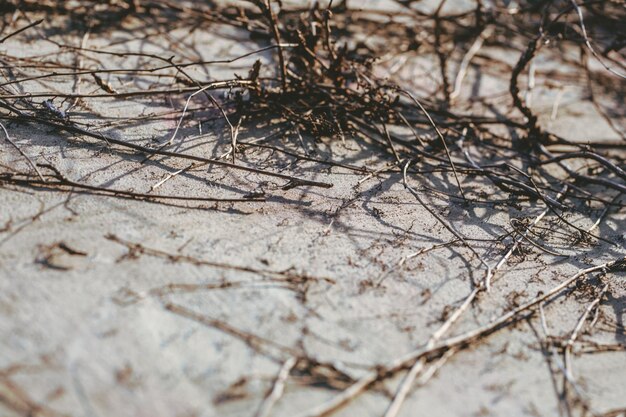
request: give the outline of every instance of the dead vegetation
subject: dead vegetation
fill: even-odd
[[[426,383],[448,359],[501,330],[526,319],[541,322],[540,343],[552,370],[563,415],[599,415],[572,370],[573,355],[624,350],[623,344],[600,344],[583,333],[597,324],[600,306],[612,287],[607,277],[624,270],[624,257],[586,267],[536,297],[525,293],[511,299],[511,308],[478,328],[450,337],[452,326],[500,280],[505,264],[537,252],[546,256],[567,257],[566,248],[582,248],[602,242],[615,247],[624,247],[624,232],[609,236],[598,230],[606,216],[623,211],[625,190],[623,108],[609,108],[599,100],[604,93],[623,101],[625,12],[620,2],[538,1],[509,8],[497,1],[493,7],[478,1],[472,10],[456,14],[442,13],[445,1],[431,13],[422,12],[413,1],[392,2],[397,11],[362,10],[350,1],[298,6],[265,0],[236,3],[145,1],[11,1],[0,6],[3,18],[1,45],[18,36],[34,45],[54,46],[54,51],[34,58],[3,52],[0,89],[1,125],[6,143],[18,152],[22,168],[2,166],[0,184],[6,188],[91,194],[169,203],[274,204],[292,189],[323,190],[334,185],[323,178],[312,179],[298,165],[311,162],[319,173],[327,169],[347,170],[368,179],[386,177],[405,184],[406,199],[417,200],[449,234],[451,240],[400,258],[394,269],[427,252],[449,246],[466,248],[468,262],[481,270],[472,274],[472,290],[456,305],[448,307],[432,337],[410,353],[355,380],[329,363],[320,363],[296,349],[286,347],[169,301],[170,294],[266,284],[293,290],[305,304],[310,281],[332,285],[334,278],[319,278],[212,262],[150,248],[111,235],[106,238],[129,249],[122,262],[145,256],[244,273],[258,279],[218,282],[210,285],[174,284],[139,294],[129,290],[119,296],[119,305],[130,305],[145,297],[156,297],[169,312],[223,331],[283,364],[255,416],[267,416],[284,391],[287,379],[295,377],[304,384],[324,384],[338,392],[329,400],[301,414],[308,417],[328,415],[386,379],[405,373],[384,415],[395,417],[412,388]],[[77,146],[100,146],[139,165],[155,163],[167,174],[146,193],[114,188],[69,178],[56,166],[26,153],[10,133],[24,126],[55,131]],[[580,87],[622,140],[585,142],[573,141],[550,130],[532,105],[533,82],[538,70],[556,86],[561,78]],[[161,35],[171,29],[188,28],[189,34],[200,26],[230,31],[258,47],[237,57],[216,55],[214,61],[198,61],[173,40],[172,55],[123,48],[126,43]],[[460,206],[485,205],[498,210],[540,207],[541,211],[514,219],[493,243],[498,253],[486,254],[472,237],[461,234],[430,200],[435,195]],[[232,196],[160,194],[155,189],[176,176],[194,172],[186,181],[195,181],[208,168],[255,175],[253,180],[266,185],[255,192],[239,190]],[[552,335],[542,307],[590,277],[599,276],[599,282],[588,287],[585,310],[570,334],[560,337]],[[321,157],[315,147],[327,140],[346,142],[348,138],[370,144],[386,164],[376,168],[350,160]],[[228,139],[208,153],[179,152],[194,126],[201,117],[221,120]],[[169,100],[174,112],[133,115],[124,120],[111,120],[105,110],[108,102]],[[507,77],[505,97],[468,96],[467,76],[473,68]],[[434,88],[419,89],[420,79],[406,80],[397,74],[403,60],[422,56],[437,63],[438,73],[423,82]],[[130,141],[115,135],[132,124],[172,120],[171,130],[156,140]],[[86,256],[62,242],[42,250],[41,264],[66,269],[54,260],[61,255]],[[88,47],[89,36],[121,32],[132,34],[118,47]],[[534,66],[544,50],[547,56],[558,56],[577,71],[564,73]],[[247,62],[229,78],[202,77],[211,66],[233,66]],[[486,46],[516,57],[511,63],[482,51]],[[266,137],[243,140],[241,132],[270,131]],[[0,397],[9,407],[21,410],[28,401],[13,402]],[[368,284],[368,288],[381,286],[390,270]],[[591,219],[586,226],[571,220],[572,213]],[[488,110],[496,103],[507,111],[494,116]],[[430,182],[436,174],[446,185],[438,189]],[[349,197],[333,216],[333,220],[354,200]],[[78,47],[65,39],[71,36],[84,40]],[[71,92],[57,87],[63,82],[72,86]],[[560,111],[558,94],[551,113]],[[6,371],[0,382],[9,385]]]

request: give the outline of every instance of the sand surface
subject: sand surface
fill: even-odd
[[[145,155],[99,140],[30,124],[4,123],[13,140],[35,161],[54,165],[68,178],[88,184],[152,194],[234,198],[255,193],[266,201],[230,203],[170,201],[165,204],[136,200],[6,185],[0,186],[0,416],[199,416],[254,416],[284,365],[294,365],[270,415],[287,417],[306,412],[340,393],[354,381],[422,346],[486,273],[483,264],[404,188],[401,173],[369,175],[254,148],[241,149],[237,162],[331,184],[332,188],[302,187],[283,189],[287,181],[256,174],[158,156],[144,162]],[[563,378],[559,355],[550,357],[541,347],[545,337],[538,314],[498,331],[450,356],[430,379],[412,387],[399,416],[553,416],[562,412],[558,394]],[[564,257],[552,255],[524,242],[499,270],[489,292],[483,292],[444,337],[474,329],[585,268],[625,256],[625,213],[593,207],[585,213],[569,214],[569,220],[586,229],[602,218],[594,232],[615,244],[598,240],[575,246],[568,234],[544,233],[542,244]],[[597,415],[625,407],[626,366],[624,321],[626,316],[626,274],[614,271],[603,277],[591,274],[578,287],[544,306],[545,320],[550,336],[567,338],[603,283],[609,285],[591,332],[584,332],[574,351],[571,379]],[[492,242],[513,224],[531,221],[546,209],[541,201],[520,203],[517,208],[485,202],[464,203],[429,190],[457,193],[451,175],[411,176],[411,185],[453,228],[472,240],[472,247],[494,268],[514,242],[511,237]],[[168,99],[87,99],[71,110],[71,118],[93,132],[147,146],[171,137],[188,93]],[[546,86],[553,60],[547,51],[538,64],[532,105],[546,126],[567,138],[583,141],[621,141],[618,134],[585,98],[580,84]],[[249,47],[230,30],[214,33],[197,29],[191,35],[181,28],[145,40],[125,41],[129,33],[89,37],[86,47],[173,54],[193,59],[238,56]],[[194,101],[172,150],[217,158],[229,150],[229,134],[217,111],[202,98]],[[316,157],[376,169],[394,162],[374,144],[355,137],[302,143],[292,135],[275,139],[294,152],[315,151]],[[382,416],[404,373],[377,383],[333,415],[341,416]],[[435,58],[423,56],[386,64],[400,80],[416,80],[414,92],[427,96]],[[58,52],[57,46],[36,39],[36,31],[0,45],[0,53],[11,56],[42,56]],[[464,96],[506,96],[507,80],[469,71]],[[72,79],[31,81],[13,87],[15,94],[49,91],[76,92]],[[254,57],[230,66],[214,66],[193,72],[200,79],[219,79],[233,73],[245,74]],[[94,56],[82,59],[85,66],[139,65],[140,58]],[[1,166],[28,170],[28,164],[4,141],[0,153]],[[252,141],[274,132],[272,123],[240,132],[240,142]],[[489,196],[498,191],[482,178],[465,178],[463,186]],[[110,85],[145,87],[144,80],[110,76]],[[592,343],[620,346],[622,350],[584,353]],[[602,95],[606,109],[624,104],[622,95]],[[64,41],[79,46],[82,37],[69,33]],[[555,215],[548,214],[539,225],[555,225]],[[495,48],[484,52],[514,62]],[[502,112],[511,110],[509,101],[500,99]],[[157,121],[140,117],[163,113]],[[557,95],[561,103],[554,115],[553,106]],[[470,147],[476,158],[486,157]],[[555,69],[568,72],[563,63]]]

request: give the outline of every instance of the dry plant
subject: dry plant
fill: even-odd
[[[3,135],[24,161],[24,170],[2,167],[1,186],[66,191],[144,200],[161,204],[176,200],[190,206],[197,203],[259,204],[297,186],[305,192],[332,187],[331,181],[310,179],[297,166],[302,162],[354,172],[367,178],[387,176],[405,184],[408,199],[416,199],[454,238],[449,244],[465,246],[483,270],[467,297],[448,315],[425,345],[355,381],[329,364],[321,364],[265,339],[243,333],[222,322],[204,320],[199,314],[167,301],[168,293],[208,289],[184,285],[156,288],[145,294],[126,294],[126,302],[149,296],[162,299],[164,307],[173,313],[221,329],[276,357],[283,365],[256,416],[267,416],[281,396],[290,374],[308,374],[340,390],[337,396],[302,415],[313,417],[329,414],[381,381],[409,369],[387,409],[386,417],[396,416],[413,384],[425,384],[447,359],[493,333],[539,312],[544,304],[592,274],[604,275],[624,269],[624,257],[580,270],[559,285],[516,306],[481,327],[456,336],[445,336],[454,324],[499,278],[504,265],[514,256],[523,256],[522,245],[558,257],[561,253],[544,242],[547,234],[558,233],[574,249],[600,241],[624,247],[623,237],[605,236],[597,229],[607,214],[623,211],[626,184],[624,132],[618,127],[624,108],[608,111],[597,101],[600,93],[613,91],[621,105],[626,70],[622,52],[626,40],[624,4],[618,1],[526,1],[515,7],[477,1],[473,10],[457,14],[442,13],[445,1],[432,13],[421,12],[411,0],[390,2],[397,11],[363,10],[351,1],[301,6],[265,0],[230,3],[127,0],[91,1],[13,0],[0,5],[3,21],[1,45],[13,38],[56,46],[55,51],[37,59],[2,53],[0,103]],[[137,164],[159,163],[171,172],[147,193],[108,188],[69,178],[56,166],[26,153],[12,137],[11,130],[24,126],[56,130],[77,146],[92,147],[94,142]],[[531,103],[536,58],[547,48],[576,70],[572,73],[543,73],[557,84],[559,76],[588,89],[589,99],[623,141],[574,142],[556,134],[542,124]],[[117,48],[89,48],[87,37],[122,31],[148,39],[172,28],[226,28],[256,44],[257,48],[240,56],[216,56],[212,62],[188,59],[174,46],[172,56]],[[475,245],[476,241],[460,233],[431,203],[432,194],[466,206],[486,204],[497,210],[531,203],[542,207],[542,212],[512,225],[499,240],[507,244],[494,265]],[[226,197],[157,194],[156,189],[176,176],[208,167],[251,174],[277,184],[271,191]],[[609,289],[608,284],[597,287],[593,300],[567,339],[560,342],[550,335],[544,318],[542,346],[564,376],[562,401],[569,415],[577,408],[593,413],[571,370],[571,357],[576,348],[607,351],[579,335]],[[263,276],[267,282],[295,289],[304,300],[308,283],[318,278],[235,267],[174,255],[108,236],[129,249],[129,256],[155,256],[217,268],[231,268]],[[214,119],[222,120],[228,136],[227,144],[219,143],[214,157],[179,151],[197,117],[209,108]],[[508,96],[494,99],[507,101],[508,113],[487,117],[491,102],[482,98],[476,102],[466,95],[468,77],[473,67],[508,80]],[[351,160],[319,157],[315,145],[328,140],[366,142],[387,165],[375,169]],[[419,92],[420,79],[407,81],[395,76],[397,63],[412,56],[430,58],[440,70],[428,97]],[[166,115],[148,114],[112,122],[104,110],[107,102],[169,100],[176,111]],[[156,142],[129,141],[112,134],[132,124],[157,122],[165,117],[176,121],[167,135]],[[251,59],[255,62],[228,79],[201,78],[201,70],[217,65],[228,67]],[[590,209],[599,214],[591,227],[583,227],[570,220],[570,213],[588,214]],[[512,63],[481,51],[488,46],[518,58]],[[444,178],[447,192],[426,186],[435,174]],[[242,141],[241,132],[270,131],[267,137]],[[269,152],[269,161],[249,157],[254,150]],[[290,161],[286,169],[277,169],[271,158]],[[224,282],[210,289],[247,285],[243,282]],[[85,41],[77,46],[64,41],[69,34]],[[120,67],[104,66],[108,59],[126,64]],[[73,85],[71,92],[57,88],[58,84]],[[482,187],[466,186],[470,181],[482,181]],[[552,112],[559,112],[559,97]]]

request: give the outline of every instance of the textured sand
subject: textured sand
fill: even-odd
[[[165,205],[133,200],[1,186],[0,199],[0,416],[253,416],[284,362],[293,356],[332,365],[346,377],[357,378],[423,344],[440,325],[443,312],[462,301],[485,272],[480,263],[462,244],[437,248],[398,264],[411,253],[453,240],[453,236],[407,192],[398,173],[371,178],[343,169],[274,155],[264,167],[334,184],[330,189],[303,187],[284,191],[280,180],[214,167],[196,167],[167,181],[154,193],[230,197],[264,191],[268,201],[252,203],[180,203]],[[452,356],[427,384],[411,391],[400,416],[558,415],[558,401],[546,356],[540,348],[541,326],[537,317],[511,326]],[[609,212],[595,232],[618,245],[597,242],[577,249],[557,234],[546,236],[545,243],[570,258],[555,257],[524,244],[501,270],[490,293],[482,294],[448,335],[458,334],[491,320],[510,307],[549,289],[580,269],[624,256],[625,214]],[[55,164],[69,178],[91,184],[146,193],[167,174],[189,166],[189,162],[158,158],[142,165],[143,156],[99,141],[34,126],[9,124],[7,129],[20,148],[38,162]],[[153,139],[167,140],[176,124],[176,117],[152,123],[122,121],[126,117],[182,109],[184,94],[172,100],[89,100],[71,116],[115,138],[149,145]],[[558,89],[545,87],[539,74],[532,106],[552,130],[577,141],[620,139],[575,86],[565,86],[557,116],[549,119]],[[596,412],[625,407],[626,355],[620,352],[574,355],[573,375]],[[513,218],[532,218],[544,210],[541,203],[519,205],[519,209],[488,204],[462,205],[429,191],[422,194],[458,231],[478,240],[497,237]],[[333,387],[315,374],[328,372],[329,366],[305,367],[301,361],[287,380],[284,396],[275,405],[272,416],[293,416],[321,403],[348,386],[339,378]],[[203,123],[201,135],[197,121],[219,116],[198,99],[175,149],[193,154],[216,157],[228,150],[229,138],[220,119]],[[625,273],[612,273],[603,280],[611,285],[592,334],[583,337],[601,343],[626,343],[623,324],[626,313]],[[352,138],[344,145],[337,139],[316,144],[319,157],[379,168],[392,161],[371,144]],[[546,322],[553,336],[568,336],[593,296],[581,291],[545,306]],[[342,416],[381,416],[401,378],[381,382],[335,415]],[[206,46],[194,51],[207,59],[220,54],[234,57],[244,50],[230,38],[197,30],[190,39],[179,33],[182,41]],[[471,71],[465,84],[472,94],[506,93],[507,81]],[[55,48],[43,42],[22,44],[18,37],[0,46],[9,55],[39,55]],[[404,62],[395,76],[414,80],[437,64],[432,56]],[[473,242],[477,250],[493,267],[506,252],[508,243]],[[411,180],[415,189],[425,186],[456,193],[451,177],[432,176]],[[3,141],[0,162],[5,166],[29,169],[17,152]],[[287,273],[270,275],[199,265],[199,260]],[[23,91],[73,90],[68,80],[56,83],[26,83]],[[271,152],[249,149],[240,163],[262,164]],[[592,225],[602,210],[570,217],[581,226]],[[241,132],[240,141],[255,139],[271,130],[271,126]],[[109,116],[113,126],[97,128],[104,121],[91,118],[89,106]],[[127,43],[122,47],[159,51],[159,36],[151,44]],[[463,186],[495,192],[487,182],[468,179]],[[88,47],[105,47],[109,41],[93,35]],[[214,67],[209,77],[219,78],[233,69]],[[428,93],[428,81],[415,86],[419,94]],[[292,150],[301,151],[298,140],[288,138]],[[83,254],[71,254],[59,246],[60,242]],[[234,71],[246,74],[250,59]],[[604,94],[608,108],[617,98]],[[554,66],[547,55],[542,66]]]

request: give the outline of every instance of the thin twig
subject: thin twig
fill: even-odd
[[[296,357],[291,357],[285,361],[281,367],[275,380],[272,389],[265,398],[264,400],[255,414],[254,417],[268,417],[275,403],[279,400],[283,393],[285,382],[288,377],[291,370],[297,362]]]
[[[0,122],[0,127],[3,131],[5,135],[6,140],[26,159],[29,164],[34,170],[42,181],[46,183],[46,179],[45,179],[37,166],[27,154],[22,151],[20,147],[17,146],[10,137],[8,132],[4,125]]]
[[[39,19],[7,35],[0,39],[0,44],[4,43],[5,41],[14,36],[22,32],[40,24],[45,20],[43,19]]]

